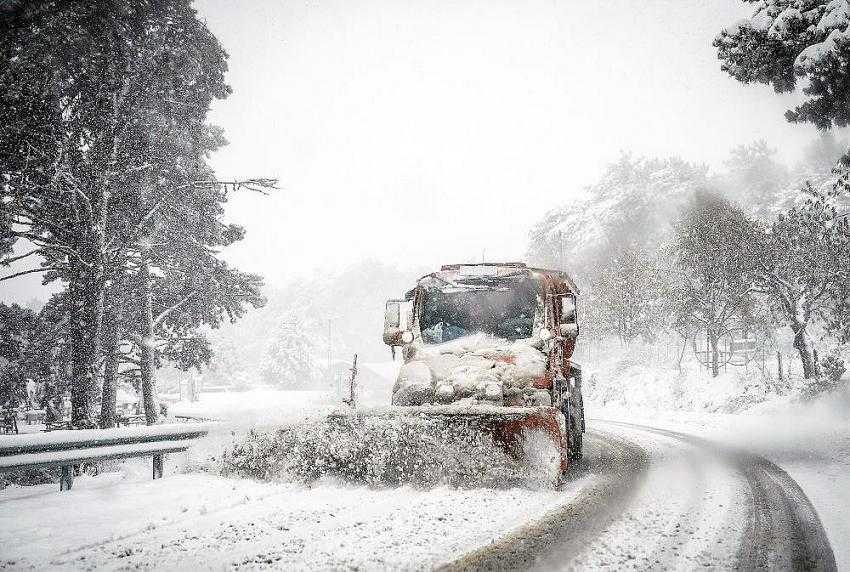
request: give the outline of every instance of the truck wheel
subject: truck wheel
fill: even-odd
[[[570,416],[569,424],[568,445],[568,455],[571,460],[577,460],[581,459],[583,454],[582,449],[583,447],[582,430],[574,416]]]

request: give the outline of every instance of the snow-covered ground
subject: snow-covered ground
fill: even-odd
[[[801,486],[816,508],[832,543],[839,566],[850,567],[850,523],[843,508],[850,505],[850,373],[846,373],[838,390],[809,401],[801,399],[806,382],[800,378],[800,365],[792,354],[785,362],[785,377],[791,381],[780,396],[776,392],[776,363],[768,363],[765,376],[754,361],[747,367],[725,367],[715,379],[686,352],[681,368],[676,365],[676,348],[636,346],[625,348],[609,345],[591,348],[593,359],[585,370],[586,413],[590,418],[616,420],[669,429],[696,435],[747,450],[769,459],[788,472]]]
[[[181,568],[261,567],[271,564],[284,568],[339,568],[432,567],[501,536],[569,501],[591,477],[575,481],[565,490],[491,489],[413,488],[373,489],[324,480],[308,488],[292,483],[260,482],[201,473],[173,474],[187,464],[185,455],[172,455],[163,480],[149,481],[149,465],[143,460],[129,460],[120,470],[95,477],[79,476],[72,491],[59,493],[55,484],[26,487],[10,486],[0,492],[0,568],[156,567]],[[318,392],[259,390],[246,392],[202,394],[199,402],[173,404],[171,413],[225,420],[212,428],[211,435],[188,454],[194,461],[213,453],[238,430],[279,424],[316,416],[338,405],[333,394]],[[68,526],[68,515],[85,526]],[[391,382],[385,387],[388,399]]]
[[[117,473],[103,477],[80,478],[73,491],[60,493],[51,485],[3,491],[0,506],[0,568],[137,568],[173,569],[276,566],[282,568],[430,568],[486,543],[570,500],[585,483],[585,479],[575,482],[565,491],[431,489],[417,490],[405,487],[387,490],[350,487],[332,482],[309,488],[283,483],[266,483],[201,474],[173,475],[154,482]],[[79,525],[69,526],[68,515]]]
[[[294,420],[304,415],[317,413],[330,409],[339,403],[332,392],[318,391],[286,391],[271,389],[254,389],[249,391],[205,393],[201,393],[197,402],[182,401],[169,406],[169,415],[197,417],[223,420],[243,426],[275,424]]]
[[[369,488],[325,480],[308,487],[289,482],[260,482],[199,472],[197,466],[215,470],[208,458],[220,455],[223,447],[248,428],[273,426],[319,416],[338,405],[337,396],[329,392],[257,390],[244,392],[202,394],[199,402],[173,404],[171,413],[222,419],[188,455],[171,455],[164,480],[151,481],[149,460],[129,460],[117,472],[77,479],[73,491],[60,493],[56,484],[9,488],[0,491],[0,568],[221,568],[225,567],[334,568],[432,568],[506,536],[568,504],[597,478],[593,468],[561,490]],[[832,544],[839,567],[850,567],[850,527],[843,512],[850,503],[850,392],[846,389],[808,404],[772,401],[740,414],[673,411],[588,402],[589,428],[594,429],[594,419],[609,419],[667,428],[748,449],[769,459],[787,471],[805,490],[818,512]],[[633,544],[634,553],[655,558],[652,546],[636,539],[647,519],[659,521],[659,531],[675,520],[676,514],[636,506],[591,547],[581,562],[601,564]],[[374,403],[387,403],[393,381],[389,378],[372,387]],[[713,538],[727,525],[720,521],[693,522],[696,531],[706,527],[705,538]],[[656,480],[675,479],[677,456],[672,465],[654,473]],[[695,563],[704,547],[698,543],[690,549]],[[663,395],[659,388],[649,388],[648,394]],[[69,526],[69,515],[82,526]],[[725,488],[723,504],[732,500]],[[735,546],[722,546],[731,556]]]

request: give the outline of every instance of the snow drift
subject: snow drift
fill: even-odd
[[[522,444],[527,462],[521,462],[508,455],[487,433],[469,425],[431,416],[361,415],[350,413],[330,416],[269,431],[251,431],[227,449],[222,459],[223,474],[266,480],[310,483],[324,479],[335,479],[376,487],[407,485],[423,488],[445,485],[456,487],[486,487],[501,488],[515,486],[538,488],[551,486],[557,482],[560,459],[559,452],[550,439],[528,432]]]

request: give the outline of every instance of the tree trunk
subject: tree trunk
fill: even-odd
[[[152,298],[151,279],[149,267],[145,252],[142,252],[142,259],[139,270],[141,301],[141,319],[140,364],[141,385],[145,417],[147,425],[155,424],[159,415],[156,392],[156,383],[154,373],[154,340],[152,306]]]
[[[804,379],[812,379],[815,375],[815,370],[813,358],[813,350],[811,341],[806,330],[806,324],[798,322],[792,322],[791,327],[794,334],[794,339],[793,346],[797,349],[802,363],[803,375]]]
[[[818,354],[817,349],[813,347],[812,351],[813,359],[813,371],[814,377],[820,379],[821,375],[819,358]]]
[[[712,377],[717,377],[719,374],[719,341],[718,337],[712,334],[709,334],[710,351],[711,367]]]
[[[116,423],[117,406],[116,405],[117,393],[118,353],[120,337],[120,326],[123,316],[123,306],[120,270],[117,270],[112,282],[105,291],[104,316],[104,367],[101,404],[100,424],[102,428],[114,427]]]
[[[99,362],[101,357],[101,343],[104,296],[107,203],[109,198],[108,185],[99,183],[91,186],[86,192],[75,195],[76,211],[82,215],[76,226],[75,256],[68,256],[70,273],[68,292],[70,299],[69,328],[71,347],[71,424],[76,428],[94,428],[98,387]]]
[[[71,423],[76,428],[94,428],[95,411],[97,396],[98,363],[101,349],[101,332],[103,309],[103,279],[102,266],[99,261],[99,252],[92,252],[99,247],[94,240],[83,251],[90,266],[71,260],[71,277],[69,286],[70,304],[71,378]]]

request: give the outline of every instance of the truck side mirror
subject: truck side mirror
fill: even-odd
[[[396,346],[400,346],[413,340],[413,335],[409,328],[409,321],[411,306],[410,302],[403,300],[387,300],[385,310],[385,316],[383,338],[384,343],[392,347]]]
[[[573,293],[559,295],[556,300],[560,314],[559,327],[559,331],[561,335],[569,339],[573,339],[577,338],[579,330],[577,318],[577,300]]]

